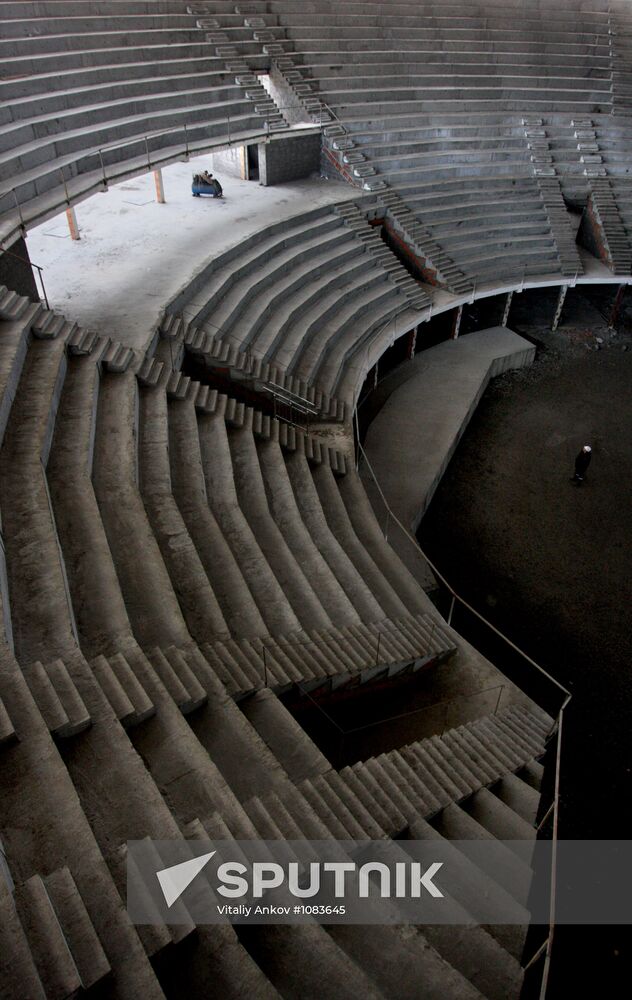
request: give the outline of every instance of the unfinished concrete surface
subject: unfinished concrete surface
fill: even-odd
[[[224,190],[223,200],[191,196],[191,174],[207,169],[214,172],[208,156],[162,168],[166,203],[157,204],[152,174],[130,179],[81,203],[76,210],[81,240],[72,242],[64,213],[29,231],[27,243],[33,261],[43,264],[46,289],[52,308],[70,313],[81,326],[111,335],[137,350],[146,349],[165,306],[206,262],[272,222],[355,195],[343,182],[309,179],[263,189],[258,184],[219,174]]]
[[[590,279],[629,283],[630,200],[626,6],[617,0],[513,5],[457,3],[446,13],[429,4],[214,2],[67,0],[53,4],[15,1],[0,9],[0,232],[7,244],[27,231],[30,256],[44,265],[51,308],[0,288],[0,583],[3,629],[0,646],[0,846],[0,993],[11,1000],[90,994],[101,997],[339,998],[518,1000],[524,982],[524,927],[472,926],[464,908],[460,928],[196,926],[186,911],[179,926],[134,927],[123,906],[127,839],[341,839],[344,858],[355,858],[359,840],[376,839],[389,857],[406,860],[406,838],[517,835],[533,841],[551,717],[450,628],[425,593],[419,564],[403,562],[355,467],[351,418],[366,373],[397,338],[437,313],[486,295],[541,284],[560,287]],[[508,330],[471,335],[416,358],[372,429],[385,482],[412,528],[491,372],[533,351]],[[370,748],[353,765],[337,768],[286,707],[306,698],[319,704],[423,681],[436,722],[396,746]],[[211,164],[199,154],[269,138],[281,171],[305,170],[313,158],[284,159],[301,119],[308,121],[309,146],[322,125],[321,169],[329,176],[268,187],[225,176],[223,202],[191,198],[191,173]],[[419,438],[418,377],[433,376],[441,434]],[[415,503],[407,504],[410,460],[416,464]],[[79,241],[67,235],[65,209],[77,220]],[[382,430],[400,397],[409,409]],[[575,243],[583,212],[589,247]],[[399,256],[378,235],[383,224]],[[157,187],[147,170],[164,168]],[[292,103],[285,119],[278,94]]]
[[[384,503],[377,493],[370,466],[394,515],[413,536],[456,447],[490,379],[503,372],[529,365],[535,356],[535,346],[506,327],[496,327],[446,341],[419,354],[393,377],[396,387],[370,426],[365,445],[367,462],[363,464],[362,478],[380,519],[385,515]],[[405,549],[394,526],[393,544],[405,560]]]

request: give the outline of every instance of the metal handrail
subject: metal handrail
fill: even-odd
[[[159,161],[152,163],[148,140],[164,135],[180,132],[184,132],[184,157],[188,160],[191,154],[188,130],[205,127],[211,124],[215,126],[225,124],[227,128],[227,135],[214,137],[205,148],[230,146],[235,142],[240,145],[244,144],[244,140],[231,135],[231,121],[245,117],[230,115],[207,122],[192,123],[187,122],[164,129],[141,133],[120,141],[102,145],[94,149],[81,150],[73,160],[74,163],[83,156],[95,155],[99,157],[103,184],[107,187],[108,183],[117,177],[108,177],[104,161],[103,154],[111,150],[144,143],[147,160],[147,170],[151,170],[159,166]],[[22,212],[22,207],[26,206],[31,199],[21,202],[16,189],[12,188],[10,192],[13,196],[17,210],[20,226],[24,229],[26,224]],[[269,139],[274,132],[270,127],[269,122],[265,121],[265,127],[261,127],[261,134],[253,129],[253,135],[263,135]],[[65,201],[70,206],[71,199],[64,176],[62,164],[59,168],[66,196]],[[298,127],[322,129],[322,122],[305,122],[303,126]],[[276,105],[278,111],[295,110],[295,105]],[[201,153],[203,150],[194,150]]]
[[[545,944],[545,960],[540,991],[539,1000],[546,1000],[546,996],[555,929],[557,894],[557,860],[560,784],[562,738],[563,718],[565,709],[571,698],[569,694],[559,711],[557,721],[557,740],[553,805],[553,818],[551,868],[551,885],[549,905],[549,919],[548,932]]]
[[[303,695],[307,697],[334,728],[342,738],[395,721],[399,719],[407,718],[434,710],[441,707],[447,711],[448,707],[458,702],[469,701],[482,695],[497,691],[499,692],[493,714],[497,715],[503,693],[508,687],[504,684],[496,685],[480,689],[469,694],[460,695],[424,706],[420,708],[390,716],[362,726],[345,729],[324,709],[323,705],[314,698],[299,682],[297,686]],[[298,645],[311,645],[311,643],[298,643]],[[443,727],[441,734],[445,732]]]
[[[557,894],[557,856],[563,714],[572,697],[569,690],[459,595],[449,583],[392,511],[362,444],[358,439],[358,448],[364,459],[389,516],[397,525],[409,541],[422,556],[436,577],[450,593],[452,598],[448,624],[450,621],[455,602],[459,602],[479,620],[489,628],[530,665],[555,686],[565,697],[558,711],[555,722],[548,735],[557,730],[556,764],[553,803],[553,820],[551,866],[551,883],[549,905],[549,925],[546,939],[540,946],[525,967],[529,968],[544,954],[545,960],[540,991],[539,1000],[546,1000],[546,996],[554,936]]]
[[[444,585],[451,595],[453,603],[458,602],[476,617],[553,684],[565,697],[570,698],[570,691],[531,657],[489,621],[476,609],[458,594],[403,525],[392,510],[385,497],[372,466],[360,441],[358,441],[358,448],[364,459],[389,516],[401,530],[405,536],[422,556],[438,580]]]

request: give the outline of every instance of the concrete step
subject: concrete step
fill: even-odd
[[[126,729],[138,724],[155,715],[155,707],[122,653],[109,658],[102,656],[97,657],[90,663],[93,673],[116,716]]]
[[[522,985],[523,974],[519,961],[482,926],[474,926],[466,909],[450,900],[453,923],[449,925],[424,925],[423,932],[424,938],[451,967],[456,970],[489,1000],[504,1000],[508,997],[519,997]],[[393,846],[405,859],[405,841],[397,841]],[[419,831],[413,822],[411,826],[411,836],[418,832],[424,836],[427,824]]]
[[[81,733],[91,725],[91,717],[63,661],[57,660],[45,665],[37,661],[23,668],[25,677],[37,704],[52,735],[61,739],[67,738]]]
[[[92,988],[111,972],[110,964],[70,871],[66,866],[43,878],[45,889],[70,952],[84,991]]]
[[[415,839],[441,844],[442,857],[446,856],[448,865],[458,887],[457,895],[461,906],[468,912],[485,911],[487,918],[480,921],[485,928],[507,952],[520,962],[529,920],[529,911],[487,873],[483,872],[436,829],[420,817],[411,824],[411,833]]]
[[[180,709],[185,715],[201,707],[207,700],[207,694],[180,651],[174,647],[170,647],[164,650],[154,649],[149,653],[149,657],[161,681]]]
[[[526,783],[539,792],[541,790],[544,771],[543,765],[534,760],[528,762],[518,772],[518,776]]]
[[[480,825],[484,827],[498,839],[507,841],[516,840],[528,841],[535,840],[536,832],[533,826],[526,821],[487,788],[481,788],[470,798],[463,803],[463,807]]]
[[[39,875],[34,875],[15,889],[15,904],[18,916],[28,942],[29,949],[40,979],[43,995],[56,1000],[75,995],[82,987],[80,975],[43,880]],[[37,983],[35,996],[39,994],[39,985]]]
[[[45,987],[39,974],[29,942],[26,936],[25,928],[18,915],[11,890],[4,878],[0,882],[0,952],[4,958],[0,966],[0,989],[3,995],[9,997],[15,995],[17,982],[21,992],[35,1000],[46,1000]]]
[[[0,746],[9,745],[17,739],[17,735],[13,724],[4,702],[0,698]]]
[[[527,783],[515,774],[506,774],[492,790],[499,798],[530,825],[535,826],[540,800],[540,794]]]
[[[462,807],[453,802],[432,819],[432,826],[447,839],[453,841],[494,841],[493,860],[485,861],[486,855],[481,851],[477,862],[490,878],[502,885],[509,894],[526,901],[533,876],[532,869],[512,851],[499,842],[488,829],[480,824]]]
[[[292,781],[297,783],[306,778],[326,773],[330,768],[329,762],[276,696],[268,689],[263,689],[241,702],[241,710],[273,753]]]

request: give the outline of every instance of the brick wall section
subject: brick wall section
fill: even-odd
[[[10,253],[0,253],[0,285],[4,285],[9,289],[29,298],[33,301],[40,301],[40,296],[31,265],[25,238],[20,238],[9,247]]]
[[[601,223],[595,211],[595,207],[591,196],[584,211],[578,234],[578,242],[587,249],[591,254],[604,262],[608,267],[612,267],[611,258]]]
[[[383,226],[387,234],[387,244],[396,249],[398,255],[407,261],[413,273],[413,277],[418,277],[426,283],[438,287],[439,283],[436,270],[428,259],[415,254],[411,247],[392,226],[387,217],[373,220],[370,224],[374,226]]]
[[[343,163],[341,157],[323,144],[322,148],[321,165],[321,173],[332,178],[341,178],[354,187],[361,187],[361,183],[353,176],[349,167]]]
[[[320,170],[320,161],[321,137],[320,132],[304,136],[291,136],[259,144],[259,167],[260,183],[266,187],[306,177]]]

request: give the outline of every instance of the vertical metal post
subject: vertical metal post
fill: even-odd
[[[559,325],[566,296],[568,289],[568,285],[562,285],[559,292],[558,301],[551,327],[551,331],[555,332]]]
[[[185,159],[187,163],[189,160],[189,152],[188,135],[187,126],[185,122],[184,125],[185,147]]]
[[[610,326],[616,329],[622,304],[624,295],[627,287],[629,287],[625,284],[621,284],[618,288],[611,311],[609,322]]]
[[[450,607],[447,619],[447,625],[451,625],[455,603],[456,598],[453,593],[451,601]]]
[[[452,333],[451,335],[452,339],[457,339],[459,335],[459,331],[463,312],[463,305],[460,305],[457,309],[453,321]]]
[[[149,146],[148,141],[148,137],[144,136],[145,147],[146,151],[147,163],[148,169],[151,170],[151,164]]]
[[[107,190],[108,184],[106,172],[102,152],[101,148],[98,150],[101,167],[103,177],[103,181],[104,189]]]
[[[500,703],[504,689],[504,685],[501,685],[500,687],[498,696],[493,714],[496,715],[497,714],[499,709]]]
[[[21,227],[24,228],[24,220],[19,200],[17,196],[17,192],[12,188],[12,192],[15,202]]]
[[[50,308],[43,277],[43,271],[41,267],[36,268],[41,286],[42,294],[47,310]]]
[[[507,294],[503,315],[502,321],[501,325],[506,327],[508,322],[514,292],[512,291]]]

